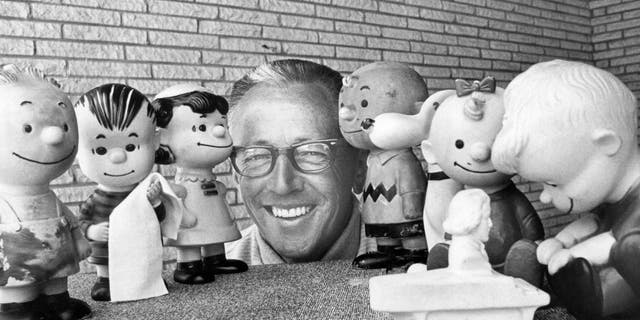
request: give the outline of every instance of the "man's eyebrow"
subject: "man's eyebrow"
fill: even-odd
[[[359,89],[362,90],[366,90],[364,89],[369,90],[370,90],[370,87],[365,85],[366,86],[363,86]]]
[[[32,104],[32,102],[30,101],[25,101],[27,100],[23,101],[19,104],[22,106],[26,104]]]
[[[96,137],[96,139],[106,139],[105,135],[101,134],[98,134]]]
[[[138,137],[138,133],[137,135],[134,131],[133,133],[131,133],[127,136],[130,137]]]

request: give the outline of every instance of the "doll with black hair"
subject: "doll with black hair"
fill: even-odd
[[[174,281],[186,284],[200,284],[214,281],[216,274],[243,272],[249,269],[243,261],[226,259],[224,243],[239,239],[241,236],[233,220],[225,200],[226,186],[218,181],[212,169],[227,159],[232,151],[232,141],[228,131],[227,120],[228,104],[225,99],[212,93],[207,88],[186,84],[182,84],[165,89],[157,95],[152,103],[158,111],[157,123],[161,133],[161,146],[156,155],[156,162],[160,164],[176,163],[175,184],[185,188],[186,194],[183,200],[185,210],[177,239],[167,240],[166,245],[177,247],[177,267],[174,273]]]

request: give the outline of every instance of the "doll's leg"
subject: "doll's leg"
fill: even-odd
[[[428,255],[426,239],[424,233],[419,235],[409,236],[401,239],[403,249],[402,260],[407,264],[417,263],[426,264],[427,262],[427,255]]]
[[[637,264],[640,260],[640,230],[635,230],[621,237],[614,245],[611,251],[610,258],[612,266],[618,271],[635,292],[638,297],[640,297],[640,269]]]
[[[611,267],[607,267],[599,272],[601,283],[603,302],[603,316],[612,315],[630,311],[635,311],[635,317],[629,317],[632,318],[638,318],[638,309],[640,302],[629,285],[615,269]]]
[[[539,288],[541,287],[543,278],[544,270],[543,266],[537,261],[536,251],[537,249],[537,244],[531,240],[525,239],[520,239],[513,244],[509,250],[505,259],[503,274],[522,279]]]
[[[548,277],[550,286],[567,308],[569,312],[579,319],[598,319],[602,317],[603,304],[601,282],[599,274],[591,264],[585,258],[576,258],[560,269],[555,274]]]
[[[93,300],[98,301],[110,301],[109,273],[108,265],[96,265],[96,269],[98,277],[91,290],[91,296]]]
[[[18,319],[39,319],[42,313],[41,308],[37,304],[37,300],[39,293],[39,288],[35,285],[26,285],[28,286],[14,287],[0,287],[0,319],[5,319],[9,320]]]
[[[41,300],[47,314],[54,315],[63,320],[68,320],[83,319],[89,317],[92,312],[88,304],[81,300],[75,299],[70,297],[68,291],[67,277],[63,277],[61,278],[54,278],[43,283]]]
[[[227,259],[225,253],[224,243],[217,243],[202,247],[202,253],[205,273],[212,276],[215,274],[226,274],[244,272],[248,270],[248,267],[246,263],[240,260],[231,259]]]
[[[396,238],[384,237],[376,237],[377,251],[368,252],[356,257],[353,262],[353,266],[364,269],[392,268],[402,265],[396,260],[395,251],[401,247],[401,240]],[[367,237],[371,237],[368,233]]]
[[[174,274],[174,281],[185,284],[202,284],[214,281],[214,277],[204,274],[203,265],[200,247],[198,246],[183,246],[179,247],[176,247],[177,259],[177,265]]]

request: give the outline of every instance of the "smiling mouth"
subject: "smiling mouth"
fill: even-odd
[[[70,153],[61,159],[56,161],[48,162],[44,162],[31,159],[20,155],[14,152],[12,154],[21,159],[31,162],[44,165],[49,165],[56,164],[62,162],[70,157],[74,154],[76,146],[74,145]]]
[[[131,170],[130,172],[122,174],[111,174],[104,172],[105,177],[106,176],[115,177],[120,177],[125,176],[131,174],[135,172],[135,170]]]
[[[228,148],[232,146],[232,144],[222,146],[218,146],[214,145],[206,144],[199,142],[197,142],[198,147],[199,146],[203,146],[215,148]]]
[[[341,130],[343,134],[347,133],[345,134],[350,134],[364,131],[361,129],[356,130],[352,131],[345,131],[341,129]]]
[[[491,173],[496,172],[496,169],[485,171],[478,171],[469,169],[465,167],[454,161],[454,166],[457,166],[461,168],[466,171],[474,173],[480,173],[482,174],[487,173]]]
[[[306,215],[314,210],[316,206],[314,205],[308,205],[302,206],[287,208],[283,208],[274,206],[263,206],[269,213],[278,218],[287,219],[291,219],[299,217]]]

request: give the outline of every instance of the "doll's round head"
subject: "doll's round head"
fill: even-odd
[[[133,186],[144,179],[152,170],[154,163],[154,156],[159,142],[155,129],[156,112],[142,93],[135,89],[123,84],[105,84],[91,90],[82,95],[75,105],[80,135],[78,158],[80,167],[84,174],[93,181],[105,187],[126,187]]]
[[[427,87],[421,76],[415,71],[404,64],[388,62],[377,62],[366,65],[355,71],[349,76],[343,78],[343,85],[339,97],[339,118],[340,130],[347,141],[352,145],[361,149],[375,149],[366,131],[373,124],[372,120],[378,115],[391,112],[405,114],[411,114],[416,113],[416,102],[423,102],[427,97]]]
[[[557,60],[535,64],[511,82],[505,91],[505,113],[503,127],[495,142],[493,160],[498,168],[507,172],[517,173],[526,179],[544,183],[544,189],[540,196],[542,202],[551,203],[560,210],[566,212],[586,212],[602,203],[618,201],[614,197],[625,193],[631,185],[624,182],[630,163],[636,161],[635,156],[637,145],[637,100],[629,89],[611,73],[583,63]]]
[[[489,238],[489,232],[492,226],[490,217],[491,211],[489,196],[482,189],[467,189],[458,192],[452,199],[449,206],[447,217],[443,223],[443,230],[453,236],[464,236],[469,235],[482,242],[487,242]]]
[[[0,71],[0,101],[2,108],[0,119],[0,164],[0,184],[27,186],[46,185],[65,171],[71,166],[77,151],[78,137],[76,118],[69,98],[54,81],[45,77],[41,71],[31,67],[19,67],[15,65],[4,65]]]
[[[181,167],[190,168],[211,168],[227,159],[231,152],[233,143],[228,131],[227,113],[229,108],[227,101],[222,97],[214,94],[207,88],[186,84],[182,84],[165,89],[157,95],[152,103],[158,110],[158,125],[161,129],[161,146],[163,151],[157,161],[164,164],[173,163]]]
[[[435,113],[432,123],[429,136],[430,152],[444,172],[450,177],[460,183],[474,187],[487,187],[504,185],[510,179],[510,175],[496,171],[491,160],[492,144],[501,127],[502,117],[504,112],[503,97],[504,89],[495,87],[495,93],[479,92],[475,91],[462,96],[454,95],[450,96],[442,102]]]

